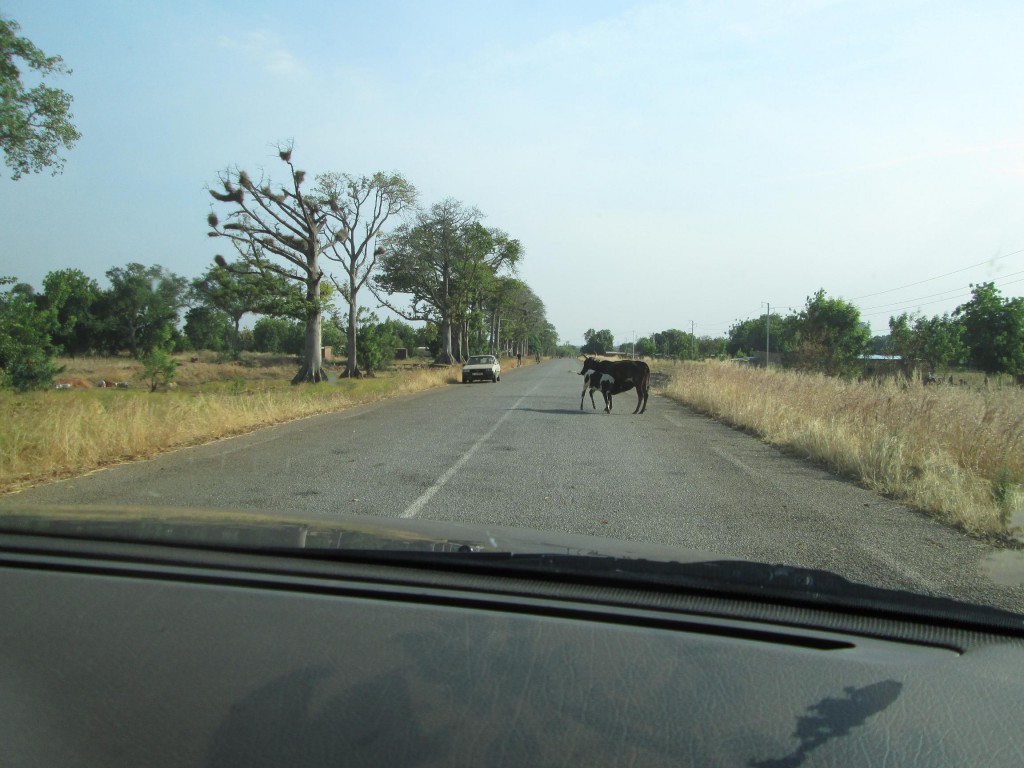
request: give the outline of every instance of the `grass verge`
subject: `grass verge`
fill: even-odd
[[[0,492],[10,492],[55,479],[79,475],[101,467],[152,456],[165,451],[253,431],[263,426],[343,409],[457,382],[458,368],[403,371],[330,384],[291,386],[282,378],[268,380],[248,378],[241,368],[218,380],[207,376],[187,387],[152,394],[140,389],[96,389],[26,393],[0,392]]]
[[[928,512],[977,536],[1004,538],[1024,511],[1024,390],[1017,387],[981,388],[905,385],[894,380],[858,383],[817,375],[755,368],[727,363],[689,363],[659,368],[672,376],[664,394],[726,423],[752,431],[765,441],[794,454],[824,464],[879,493]]]

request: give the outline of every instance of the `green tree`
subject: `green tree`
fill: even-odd
[[[43,304],[55,313],[56,325],[52,339],[65,355],[74,357],[101,348],[101,323],[97,313],[97,302],[102,292],[97,282],[77,269],[65,269],[48,273],[43,280]]]
[[[100,296],[99,308],[105,319],[105,347],[112,353],[127,348],[134,359],[149,353],[157,346],[172,338],[179,318],[179,312],[185,303],[187,280],[157,265],[146,267],[137,263],[130,263],[124,267],[113,268],[106,273],[111,287]]]
[[[860,320],[859,308],[842,299],[828,297],[824,290],[820,290],[813,296],[808,298],[805,308],[798,315],[796,326],[798,336],[797,351],[800,366],[807,369],[819,370],[832,375],[850,375],[860,366],[860,356],[866,353],[870,339],[870,328]]]
[[[185,315],[184,334],[191,348],[197,350],[208,350],[218,352],[225,352],[229,350],[237,350],[239,338],[232,320],[227,313],[213,307],[199,305],[189,309]]]
[[[905,360],[909,361],[917,359],[919,355],[919,340],[914,328],[915,318],[906,313],[889,318],[889,334],[886,349],[888,354],[898,356]]]
[[[170,329],[165,329],[161,337],[154,345],[141,359],[143,369],[140,375],[150,386],[150,392],[155,392],[161,386],[167,387],[173,382],[177,375],[177,361],[171,354],[171,349],[172,342]]]
[[[468,303],[479,288],[477,282],[504,269],[513,269],[521,256],[521,245],[501,230],[485,228],[480,221],[482,215],[478,210],[449,199],[418,213],[414,222],[401,226],[384,238],[385,251],[380,257],[378,274],[371,284],[372,291],[381,303],[406,320],[436,322],[439,327],[441,350],[436,362],[450,364],[457,358],[453,352],[453,326],[463,320]],[[400,308],[382,294],[408,294],[410,298],[408,307]]]
[[[274,273],[251,270],[242,260],[223,265],[215,264],[202,276],[192,281],[190,288],[190,300],[204,307],[225,313],[231,320],[233,331],[230,341],[231,352],[236,355],[240,352],[241,340],[240,324],[243,317],[250,313],[276,317],[302,318],[304,314],[304,295],[297,284]]]
[[[388,320],[380,321],[377,315],[360,306],[358,320],[359,338],[358,342],[359,358],[358,362],[365,370],[367,375],[372,375],[394,358],[394,349],[400,345],[399,337],[395,334],[394,327]]]
[[[726,347],[728,355],[735,356],[741,352],[749,355],[764,356],[767,344],[772,353],[788,354],[794,349],[793,316],[786,317],[776,313],[759,317],[737,322],[730,329]]]
[[[614,349],[614,339],[610,330],[604,329],[597,331],[593,329],[588,329],[584,334],[584,344],[580,350],[582,354],[589,355],[598,355],[602,354],[606,351]]]
[[[959,319],[963,328],[963,342],[967,349],[968,358],[971,365],[988,373],[1024,373],[1024,298],[1004,299],[992,282],[972,286],[972,299],[955,310],[954,317]]]
[[[636,341],[635,348],[636,355],[643,357],[653,357],[656,352],[656,346],[652,338],[648,337],[642,337]]]
[[[283,318],[275,318],[263,317],[256,322],[253,328],[253,347],[257,352],[302,355],[304,350],[305,338],[304,324]]]
[[[918,356],[925,361],[933,369],[946,369],[959,366],[967,355],[963,342],[963,325],[947,314],[930,318],[921,317],[916,320],[914,330],[916,339],[915,348]]]
[[[16,286],[14,278],[0,278],[0,286],[14,286],[0,294],[0,381],[5,386],[21,391],[49,388],[55,375],[62,370],[54,362],[56,350],[51,341],[51,335],[56,325],[55,312],[51,309],[41,308],[32,291]]]
[[[58,154],[62,146],[69,150],[81,135],[72,123],[70,110],[72,97],[65,91],[40,83],[27,91],[22,81],[22,67],[26,66],[40,78],[51,75],[70,74],[60,56],[47,56],[27,38],[17,36],[20,26],[11,19],[0,16],[0,146],[4,153],[5,164],[12,172],[11,179],[18,180],[23,174],[39,172],[46,167],[52,167],[55,175],[63,169],[64,161]]]

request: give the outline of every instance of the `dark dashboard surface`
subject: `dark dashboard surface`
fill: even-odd
[[[321,566],[315,575],[280,564],[268,574],[263,557],[194,551],[176,565],[173,556],[139,557],[147,548],[106,543],[86,557],[30,545],[31,537],[0,538],[0,763],[19,766],[102,765],[748,765],[1021,765],[1024,761],[1019,704],[1024,698],[1024,647],[1016,638],[974,636],[974,642],[909,642],[849,633],[804,627],[702,613],[631,608],[628,590],[579,590],[580,600],[528,594],[521,584],[503,591],[500,578],[476,580],[472,589],[414,568],[374,581],[371,567]]]

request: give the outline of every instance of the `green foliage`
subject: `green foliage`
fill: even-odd
[[[988,373],[1024,373],[1024,298],[1004,299],[994,284],[990,282],[972,286],[973,299],[956,309],[954,316],[960,320],[963,328],[963,341],[967,348],[970,364]]]
[[[604,329],[597,331],[593,329],[588,329],[584,334],[584,344],[581,348],[581,353],[589,355],[598,355],[602,354],[606,351],[614,349],[614,339],[610,330]]]
[[[328,321],[324,322],[322,327],[321,342],[322,346],[329,346],[334,348],[336,354],[344,351],[346,347],[346,342],[343,318],[335,312],[330,316]]]
[[[445,200],[418,214],[414,223],[402,225],[385,238],[377,276],[371,285],[375,296],[386,306],[408,320],[429,320],[440,324],[441,362],[452,362],[459,350],[452,349],[452,330],[456,325],[466,328],[468,320],[475,307],[479,308],[501,271],[514,269],[523,254],[521,244],[499,229],[485,228],[480,222],[482,213],[453,200]],[[408,294],[411,303],[405,308],[399,308],[381,294]],[[525,333],[518,338],[525,340]]]
[[[55,313],[49,309],[41,308],[30,291],[20,290],[16,288],[0,293],[0,367],[2,374],[0,381],[4,386],[20,391],[50,388],[54,377],[61,369],[54,364],[56,350],[50,340],[55,326]],[[10,285],[14,283],[13,278],[0,278],[0,285]]]
[[[305,329],[302,323],[282,318],[269,318],[265,317],[258,319],[253,328],[253,348],[258,352],[299,355],[303,354],[305,338]]]
[[[52,339],[65,355],[74,357],[98,349],[102,323],[97,314],[97,303],[102,292],[96,281],[77,269],[66,269],[49,272],[43,280],[43,304],[56,313],[56,324]]]
[[[376,314],[361,307],[358,313],[358,338],[357,342],[358,356],[358,362],[368,375],[371,375],[389,361],[393,360],[395,347],[400,346],[400,341],[391,324],[387,321],[381,322]]]
[[[169,349],[171,342],[170,333],[165,332],[162,337],[147,354],[142,357],[143,370],[140,376],[149,383],[150,391],[154,392],[161,386],[167,387],[176,378],[178,362],[172,356]]]
[[[861,355],[865,354],[870,340],[870,331],[868,326],[861,322],[859,310],[855,305],[838,298],[828,298],[824,290],[820,290],[813,296],[808,298],[805,308],[797,317],[796,325],[798,361],[801,367],[814,370],[819,370],[831,375],[850,375],[858,369]]]
[[[135,359],[148,353],[172,337],[178,321],[178,314],[185,301],[187,281],[157,265],[146,267],[137,263],[131,263],[122,268],[113,268],[106,273],[112,287],[99,298],[98,309],[105,318],[104,347],[110,352],[115,353],[127,348]]]
[[[18,180],[23,174],[38,172],[49,165],[55,175],[62,170],[65,161],[57,155],[62,147],[70,149],[81,135],[72,123],[70,110],[72,98],[67,92],[40,83],[27,91],[23,85],[18,60],[43,79],[48,75],[70,73],[59,56],[47,56],[28,39],[17,35],[20,26],[13,20],[0,16],[0,146],[3,150],[5,163],[12,172],[12,179]]]
[[[690,359],[694,350],[693,338],[690,334],[677,329],[669,329],[653,334],[651,338],[655,346],[655,354],[678,359]]]
[[[652,357],[656,351],[656,346],[652,338],[645,337],[644,338],[638,339],[635,345],[635,353],[640,356],[645,357]]]
[[[184,334],[190,348],[196,350],[208,350],[218,352],[226,352],[232,349],[237,343],[234,326],[231,318],[223,311],[207,306],[197,306],[191,308],[186,312],[185,319]]]
[[[792,352],[796,346],[797,316],[782,316],[776,312],[756,318],[738,322],[730,328],[726,351],[729,356],[737,356],[744,351],[749,355],[764,357],[766,342],[772,353],[788,354]]]
[[[886,353],[900,356],[906,360],[924,360],[932,370],[959,366],[967,354],[963,341],[964,326],[960,321],[947,315],[926,318],[921,316],[912,316],[905,313],[889,319],[890,332],[886,346]]]

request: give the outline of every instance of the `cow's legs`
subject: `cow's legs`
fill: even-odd
[[[649,388],[637,386],[637,391],[638,401],[636,410],[634,410],[634,414],[640,413],[641,414],[645,412],[648,398]]]

